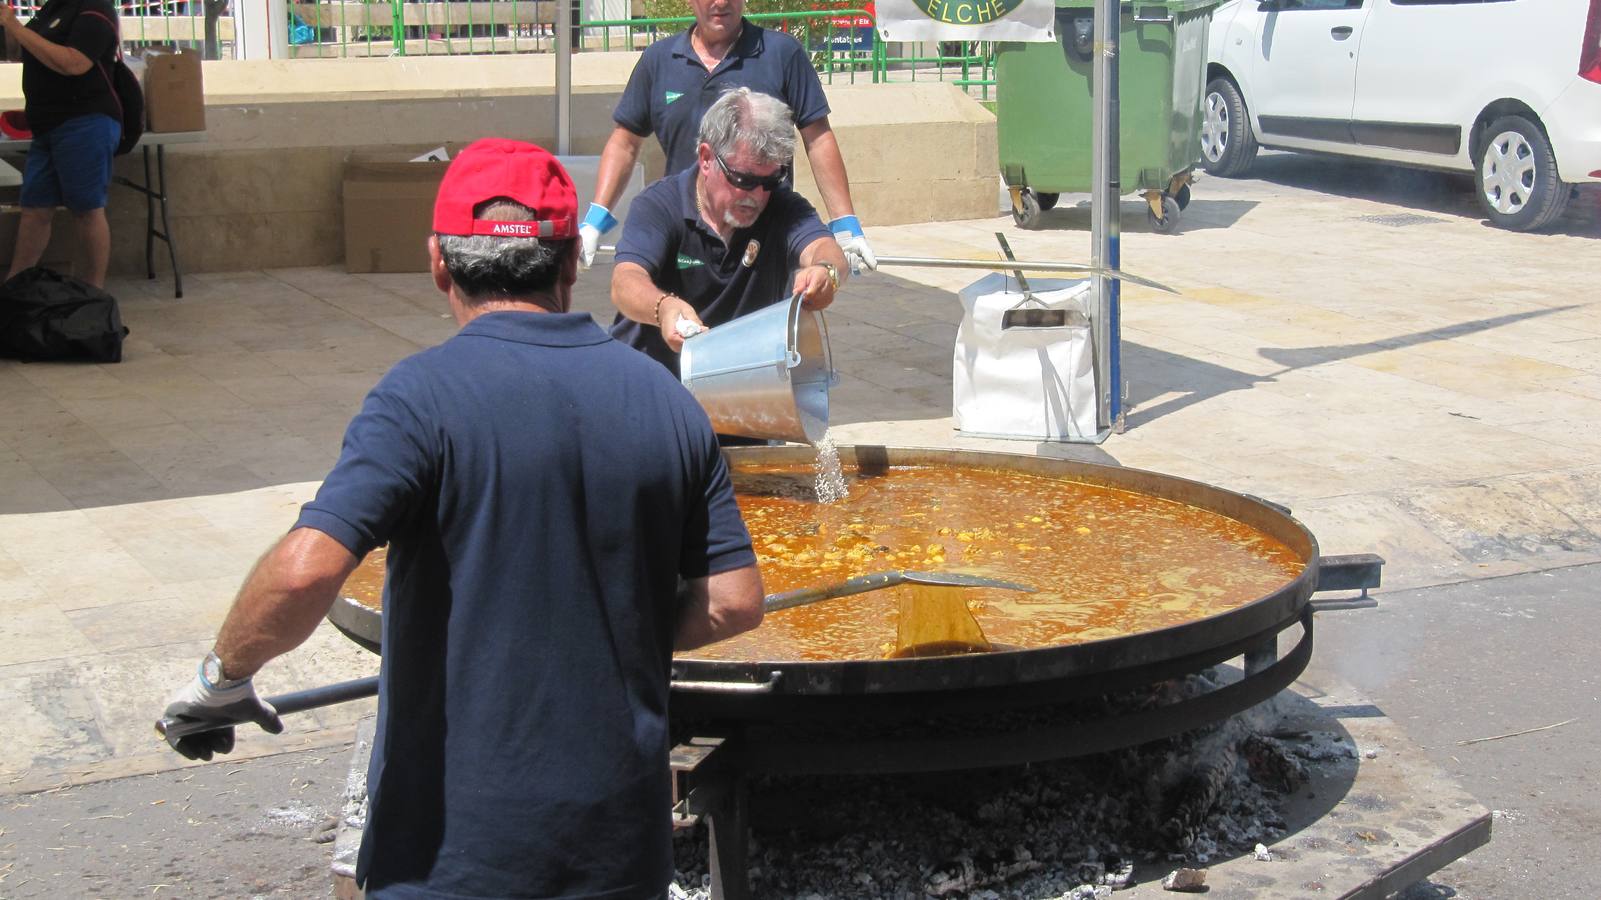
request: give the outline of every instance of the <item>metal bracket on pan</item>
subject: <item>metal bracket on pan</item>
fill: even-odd
[[[1380,586],[1384,559],[1376,554],[1367,553],[1320,557],[1315,593],[1330,591],[1361,591],[1358,597],[1339,599],[1314,599],[1309,602],[1310,608],[1316,612],[1369,608],[1377,607],[1378,601],[1368,595],[1369,589]]]

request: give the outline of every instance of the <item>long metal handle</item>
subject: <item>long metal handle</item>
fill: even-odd
[[[280,715],[302,712],[376,695],[378,691],[379,676],[368,677],[264,698]],[[175,717],[164,717],[156,722],[156,730],[170,740],[234,725],[247,724],[249,720],[223,723]]]
[[[1076,262],[1057,262],[1026,260],[1001,260],[995,259],[911,257],[876,255],[878,265],[929,268],[952,268],[1010,272],[1020,270],[1043,272],[1056,272],[1089,276],[1098,275],[1121,280],[1173,294],[1180,294],[1177,290],[1164,284],[1114,268]],[[599,254],[615,253],[615,245],[605,245],[597,248]]]
[[[1011,272],[1017,269],[1084,275],[1099,275],[1133,283],[1174,294],[1179,294],[1177,290],[1161,283],[1114,268],[1075,262],[1057,262],[1022,260],[999,260],[966,258],[946,259],[941,258],[889,256],[879,255],[876,260],[880,266],[899,266],[929,268],[956,268]]]
[[[890,571],[859,576],[831,585],[802,588],[770,595],[763,601],[764,614],[787,609],[826,599],[851,595],[899,585],[908,580],[902,571]]]

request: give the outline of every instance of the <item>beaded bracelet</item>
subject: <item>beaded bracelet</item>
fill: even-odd
[[[671,296],[676,296],[671,292],[664,292],[658,299],[655,304],[653,317],[658,328],[661,328],[660,313],[660,308],[663,301]]]

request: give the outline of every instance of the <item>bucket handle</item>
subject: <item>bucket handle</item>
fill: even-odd
[[[799,350],[800,338],[799,334],[804,295],[796,292],[790,299],[788,344],[786,350],[788,368],[796,368],[801,361]],[[832,362],[831,345],[825,316],[819,311],[816,315],[821,331],[824,367],[828,374],[828,386],[838,385],[839,375]]]
[[[789,300],[787,345],[786,350],[786,358],[787,368],[794,368],[800,365],[801,359],[799,351],[799,335],[802,305],[804,294],[797,291]]]

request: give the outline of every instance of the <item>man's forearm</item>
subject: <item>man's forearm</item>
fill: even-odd
[[[228,678],[252,677],[266,662],[301,645],[312,633],[330,608],[341,585],[360,561],[330,536],[309,527],[292,530],[259,560],[245,582],[218,635],[215,648]]]
[[[829,220],[855,214],[850,194],[846,169],[837,140],[826,117],[801,130],[801,134],[815,182],[821,194]]]
[[[8,46],[13,39],[49,69],[63,75],[74,76],[86,73],[94,65],[83,53],[73,48],[55,43],[26,28],[7,28]]]
[[[830,236],[812,241],[800,254],[798,260],[802,267],[817,265],[826,263],[835,267],[841,288],[848,278],[848,264],[844,253],[835,239]]]
[[[596,186],[593,201],[609,210],[614,206],[624,190],[629,175],[636,161],[643,138],[617,125],[603,149],[597,171]]]
[[[623,262],[616,265],[613,275],[611,292],[614,305],[627,319],[649,325],[658,325],[655,319],[655,304],[664,292],[652,280],[644,268],[634,263]]]
[[[763,589],[758,569],[754,565],[689,582],[685,608],[681,610],[674,645],[676,650],[689,650],[725,639],[757,627],[763,619]]]

